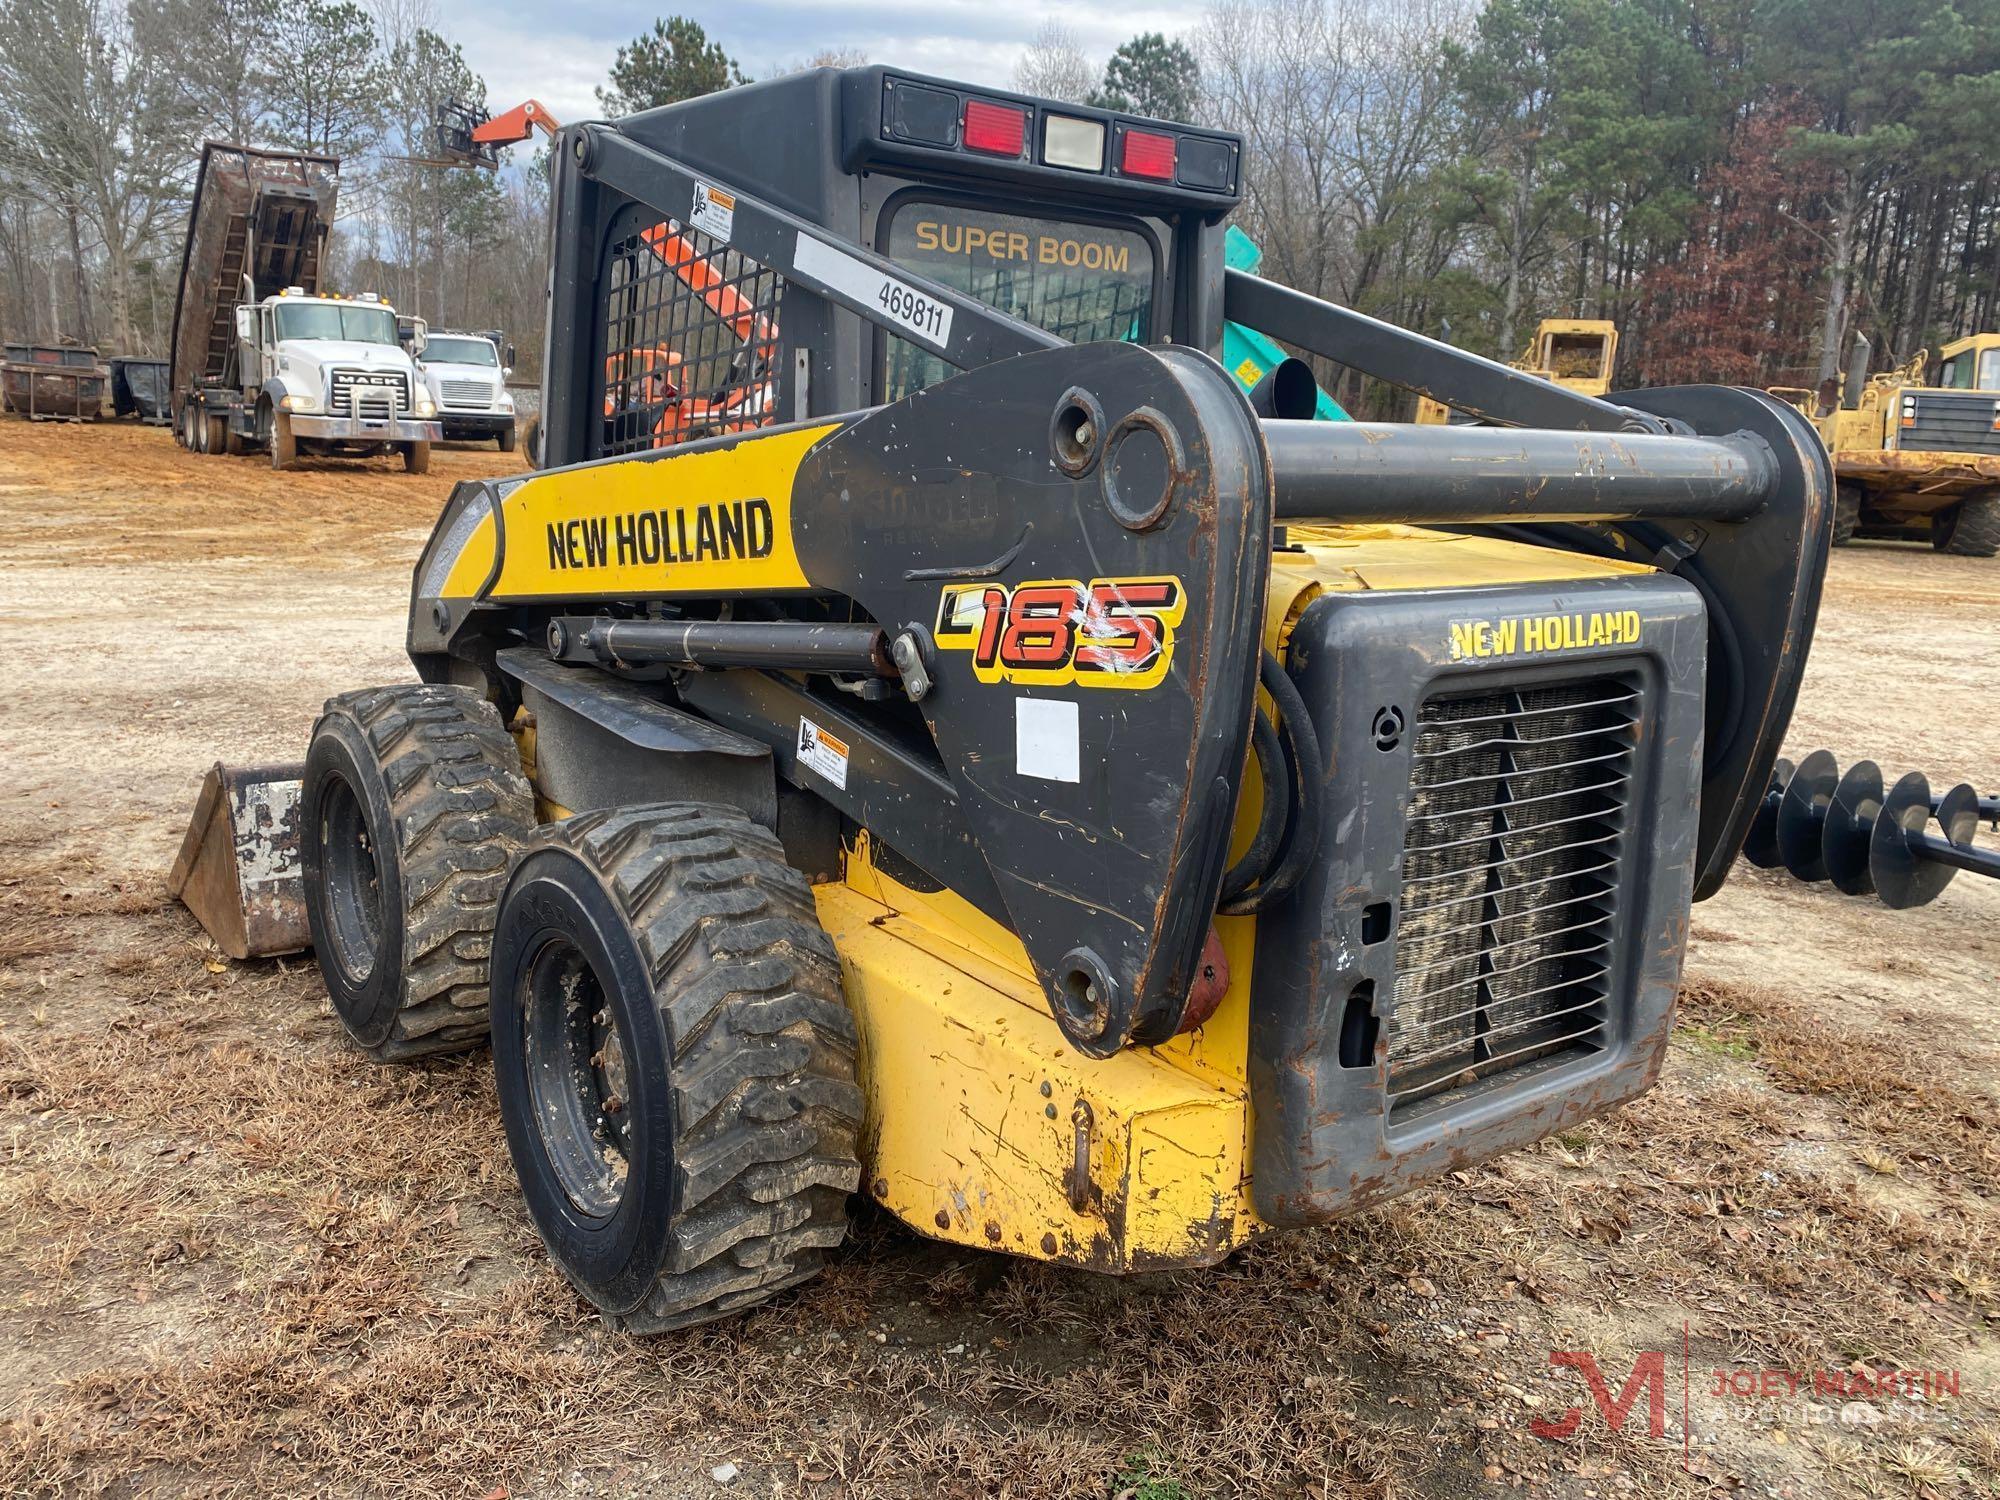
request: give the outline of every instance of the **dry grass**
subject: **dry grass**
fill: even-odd
[[[11,1418],[0,1431],[0,1494],[514,1492],[708,1493],[707,1467],[727,1458],[805,1495],[1076,1496],[1467,1494],[1492,1480],[1573,1488],[1609,1477],[1672,1493],[1783,1479],[1799,1493],[1944,1494],[1993,1469],[1993,1410],[1976,1391],[1921,1435],[1802,1434],[1783,1450],[1728,1425],[1686,1474],[1677,1433],[1536,1441],[1527,1419],[1577,1398],[1547,1352],[1589,1346],[1612,1368],[1693,1326],[1700,1366],[1954,1365],[1995,1317],[1993,1102],[1941,1068],[1935,1048],[1847,1030],[1762,993],[1693,986],[1666,1083],[1628,1111],[1328,1230],[1273,1238],[1214,1271],[1117,1281],[929,1247],[866,1209],[841,1259],[814,1285],[734,1323],[644,1343],[606,1333],[549,1270],[518,1203],[483,1056],[406,1069],[378,1069],[343,1047],[310,968],[226,967],[144,884],[93,869],[56,882],[18,862],[8,910],[77,947],[72,967],[0,966],[0,1286]]]

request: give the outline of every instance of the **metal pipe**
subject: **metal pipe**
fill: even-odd
[[[1866,387],[1872,350],[1871,343],[1865,335],[1857,334],[1849,357],[1840,404],[1844,409],[1853,410],[1858,408],[1861,396]]]
[[[897,673],[889,655],[884,632],[876,625],[787,622],[633,621],[561,616],[548,624],[548,649],[552,658],[564,662],[627,665],[660,664],[709,668],[758,668],[895,677]]]
[[[1650,517],[1743,520],[1760,510],[1778,479],[1777,461],[1762,441],[1747,433],[1714,438],[1507,428],[1265,420],[1261,423],[1274,475],[1276,521],[1462,523]]]
[[[1919,858],[1949,866],[1955,869],[1994,878],[2000,878],[2000,852],[1960,845],[1926,832],[1906,832],[1905,841],[1911,852]]]
[[[1225,271],[1225,317],[1340,364],[1489,421],[1513,425],[1607,432],[1664,432],[1660,418],[1577,392],[1541,377],[1241,271]]]

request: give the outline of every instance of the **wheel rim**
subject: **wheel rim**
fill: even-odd
[[[529,1122],[564,1193],[581,1214],[600,1219],[613,1216],[622,1201],[629,1173],[632,1129],[627,1052],[613,1001],[596,969],[575,943],[553,934],[543,942],[521,973],[517,992],[531,1110]]]
[[[351,786],[341,776],[328,777],[321,805],[320,834],[330,943],[334,959],[348,981],[356,986],[366,982],[374,967],[384,927],[382,881],[362,805]]]

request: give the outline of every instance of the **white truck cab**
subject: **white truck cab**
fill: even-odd
[[[352,298],[311,294],[291,286],[260,301],[235,308],[243,396],[256,438],[269,445],[273,468],[288,468],[300,452],[352,456],[397,447],[410,473],[428,470],[431,443],[441,437],[434,398],[419,377],[417,366],[399,342],[395,309],[371,293]]]
[[[445,440],[494,438],[501,452],[513,452],[516,439],[515,401],[504,385],[512,370],[514,350],[509,345],[503,353],[496,339],[486,334],[419,330],[417,334],[417,367],[424,389],[435,408]]]

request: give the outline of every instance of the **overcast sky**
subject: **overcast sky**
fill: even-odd
[[[1204,7],[1189,0],[1159,0],[1131,10],[976,0],[734,0],[726,6],[691,6],[680,13],[692,14],[754,79],[828,48],[859,49],[872,61],[977,83],[1009,86],[1017,59],[1046,16],[1058,17],[1075,32],[1093,63],[1099,66],[1118,44],[1143,31],[1185,34],[1194,28]],[[488,83],[489,107],[497,112],[529,97],[540,99],[564,124],[597,115],[593,88],[605,82],[618,46],[652,25],[656,11],[606,0],[492,0],[451,13],[445,29]],[[670,4],[656,14],[675,14]]]

